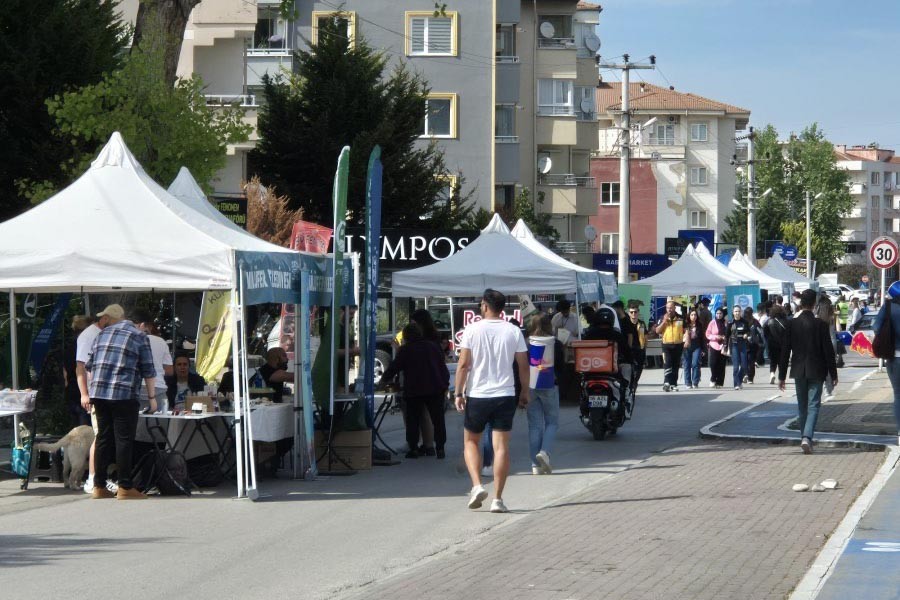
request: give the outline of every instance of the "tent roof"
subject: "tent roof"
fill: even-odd
[[[706,253],[712,261],[718,264],[718,268],[706,259],[703,254],[689,245],[681,256],[674,264],[655,276],[635,282],[644,285],[651,285],[653,296],[666,296],[686,294],[707,294],[724,293],[726,285],[736,285],[740,283],[739,277],[709,255],[708,250]]]
[[[537,239],[522,219],[519,219],[514,227],[510,232],[511,235],[533,252],[544,258],[562,266],[579,272],[592,273],[594,270],[571,263],[548,248]]]
[[[762,271],[752,264],[748,257],[744,255],[738,250],[736,250],[729,262],[728,268],[735,272],[743,279],[757,281],[762,289],[765,289],[770,292],[781,293],[781,289],[782,280]]]
[[[243,234],[250,235],[226,217],[210,203],[205,193],[193,177],[187,167],[182,166],[178,174],[168,189],[167,192],[189,207],[218,223]]]
[[[437,263],[416,269],[394,273],[392,295],[399,297],[451,296],[478,296],[487,288],[497,289],[507,295],[543,293],[573,293],[576,288],[576,272],[596,272],[575,265],[560,258],[562,263],[537,253],[512,235],[499,216],[495,214],[488,226],[483,229],[480,235],[461,251]]]
[[[128,149],[119,133],[115,132],[89,168],[78,180],[46,201],[17,217],[0,224],[0,288],[42,292],[131,290],[232,289],[236,282],[233,249],[273,252],[293,252],[267,243],[245,232],[237,233],[190,208],[167,192],[149,177]]]
[[[804,277],[788,265],[780,256],[776,254],[769,258],[766,264],[762,269],[763,272],[786,282],[803,283],[808,284],[809,280]]]

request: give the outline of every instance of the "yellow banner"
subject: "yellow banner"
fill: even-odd
[[[231,350],[232,334],[232,291],[206,291],[203,296],[198,332],[195,367],[197,372],[208,381],[216,379],[219,373],[224,367]]]

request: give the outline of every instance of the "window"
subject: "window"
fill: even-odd
[[[338,32],[344,32],[351,48],[355,44],[356,27],[356,12],[342,12],[342,13],[323,11],[313,11],[312,16],[311,40],[313,44],[317,44],[319,40],[319,30],[325,26],[329,21],[336,22]]]
[[[880,185],[881,175],[879,172],[874,172],[872,173],[871,174],[871,184],[874,185]]]
[[[872,196],[871,199],[871,207],[874,209],[879,209],[881,205],[880,198],[879,196]]]
[[[876,217],[872,217],[871,220],[871,230],[874,234],[875,233],[879,232],[879,219]]]
[[[671,124],[656,124],[652,132],[651,137],[650,144],[663,145],[675,145],[675,127]]]
[[[495,137],[497,141],[508,142],[512,142],[517,141],[515,123],[515,106],[511,105],[497,105],[495,108]]]
[[[617,254],[619,251],[619,233],[600,233],[600,253],[609,254]]]
[[[515,25],[497,25],[496,30],[496,49],[495,54],[498,62],[517,62],[518,58],[516,54],[516,29]]]
[[[595,96],[596,87],[585,87],[579,86],[575,88],[575,96],[577,103],[575,107],[575,113],[578,120],[586,120],[591,121],[596,119]]]
[[[889,233],[893,232],[893,224],[892,219],[884,219],[883,223],[883,227],[882,231],[885,233]]]
[[[452,138],[456,138],[456,114],[457,94],[443,94],[435,93],[429,95],[426,101],[426,109],[422,128],[423,136]]]
[[[543,15],[538,18],[539,23],[538,28],[538,48],[573,48],[575,44],[573,22],[573,15]]]
[[[538,79],[538,114],[546,116],[551,115],[574,115],[573,88],[573,81],[569,80],[555,79]]]
[[[290,48],[287,44],[287,29],[286,24],[279,16],[277,11],[260,8],[258,12],[258,18],[253,37],[252,49],[263,50],[284,50]]]
[[[690,185],[708,185],[708,171],[706,167],[690,167]]]
[[[708,141],[708,127],[706,123],[695,123],[691,125],[691,142],[704,142]]]
[[[692,210],[690,213],[690,227],[695,228],[706,229],[708,226],[708,215],[707,211]]]
[[[444,184],[435,200],[434,205],[437,209],[438,207],[442,208],[448,206],[455,198],[458,194],[457,184],[458,178],[454,175],[446,175],[439,178]]]
[[[495,185],[495,210],[500,209],[511,209],[514,207],[515,199],[515,185]]]
[[[620,182],[603,182],[601,185],[600,205],[618,205],[620,202]]]
[[[448,55],[457,56],[458,13],[447,10],[446,16],[435,17],[432,12],[406,12],[406,54],[413,56]]]

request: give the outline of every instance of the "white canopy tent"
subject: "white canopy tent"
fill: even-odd
[[[671,296],[687,294],[724,294],[726,285],[739,285],[741,278],[713,259],[722,269],[717,268],[704,258],[694,247],[689,245],[678,260],[672,265],[655,276],[638,281],[639,284],[652,286],[652,296]]]
[[[736,250],[729,262],[728,268],[736,273],[745,281],[757,281],[761,289],[765,289],[770,293],[780,294],[782,290],[782,280],[766,273],[762,271],[752,264],[748,258],[738,250]]]
[[[795,283],[798,290],[806,289],[809,285],[809,280],[789,266],[777,253],[769,258],[767,262],[762,269],[763,272],[781,280],[782,281]]]
[[[236,297],[233,342],[234,357],[240,357],[244,346],[237,344],[242,326],[241,283],[235,255],[239,252],[254,252],[290,260],[302,253],[268,243],[185,204],[158,185],[143,169],[116,131],[87,171],[71,185],[26,213],[0,224],[0,288],[10,291],[11,322],[15,323],[15,293],[205,290],[230,290]],[[256,489],[252,453],[248,471],[243,464],[243,439],[252,439],[244,393],[235,394],[235,414],[244,416],[235,432],[238,467],[238,496]],[[12,326],[13,387],[17,387],[16,330]],[[247,389],[239,383],[245,370],[241,360],[234,360],[236,389]],[[241,434],[246,426],[248,437]]]
[[[695,248],[695,251],[700,259],[712,270],[727,278],[736,279],[740,284],[741,276],[732,270],[713,256],[703,242],[698,242]]]
[[[215,222],[225,226],[237,232],[257,240],[259,239],[249,234],[226,217],[210,203],[206,195],[194,178],[187,167],[182,166],[177,176],[167,190],[171,195],[180,200],[186,205]]]
[[[484,228],[479,236],[461,251],[437,263],[416,269],[393,273],[392,295],[396,297],[461,296],[480,296],[486,288],[496,289],[508,295],[543,293],[552,294],[565,294],[577,292],[577,273],[595,275],[596,271],[577,266],[559,257],[553,258],[540,254],[512,235],[500,217],[495,214],[488,226]]]

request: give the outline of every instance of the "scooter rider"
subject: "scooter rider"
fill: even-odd
[[[591,326],[584,331],[582,335],[582,339],[587,340],[607,340],[617,343],[618,359],[620,366],[620,378],[622,375],[622,366],[627,365],[630,367],[633,361],[632,353],[624,334],[614,328],[615,320],[615,313],[609,307],[602,307],[594,314]]]

